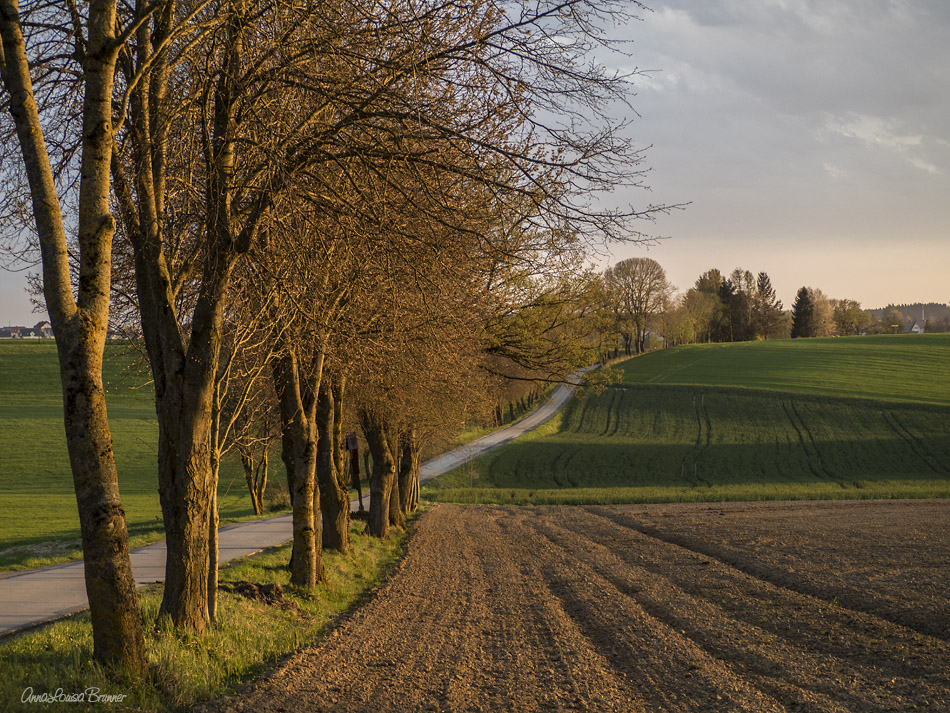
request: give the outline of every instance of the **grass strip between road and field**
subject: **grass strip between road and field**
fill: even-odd
[[[345,612],[363,602],[371,590],[385,582],[403,552],[406,534],[394,535],[383,541],[364,535],[362,522],[353,521],[351,531],[352,553],[324,552],[326,579],[313,594],[289,586],[290,545],[272,548],[253,556],[239,559],[220,571],[219,624],[204,636],[183,635],[158,615],[163,585],[154,585],[140,593],[149,665],[147,675],[133,679],[110,672],[92,662],[92,633],[88,611],[0,642],[0,711],[18,708],[28,688],[35,694],[80,694],[96,688],[99,695],[124,695],[119,708],[144,711],[177,711],[233,692],[241,685],[274,667],[282,656],[322,639]],[[229,583],[280,584],[284,595],[276,604],[225,591]],[[68,706],[69,710],[101,709],[101,705],[89,704]]]
[[[717,502],[836,500],[857,500],[950,499],[950,483],[936,483],[932,481],[897,481],[890,483],[877,483],[857,489],[844,490],[833,484],[816,483],[795,485],[778,485],[774,484],[717,486],[701,490],[682,486],[546,489],[473,487],[447,488],[423,493],[424,500],[441,503],[510,506],[564,506]]]

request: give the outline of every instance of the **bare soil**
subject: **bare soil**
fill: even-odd
[[[436,506],[419,520],[405,558],[387,585],[319,645],[290,656],[277,671],[236,696],[206,705],[206,711],[837,711],[950,711],[950,501],[908,501],[536,508]]]

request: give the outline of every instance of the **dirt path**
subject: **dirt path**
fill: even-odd
[[[935,502],[526,508],[436,507],[419,521],[406,557],[386,588],[321,644],[290,657],[278,671],[238,696],[209,704],[207,711],[528,711],[571,710],[612,711],[950,711],[949,585],[950,501]]]

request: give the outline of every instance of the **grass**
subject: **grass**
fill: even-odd
[[[55,344],[51,341],[1,340],[0,345],[0,571],[24,569],[81,557],[78,516],[63,428],[62,400]],[[133,547],[164,537],[157,488],[157,428],[153,393],[146,370],[128,345],[110,343],[105,350],[104,379],[122,500]],[[238,461],[227,459],[222,465],[218,498],[223,522],[254,518]]]
[[[284,654],[323,638],[340,615],[360,602],[369,590],[383,581],[401,553],[401,536],[382,541],[362,535],[362,523],[353,522],[351,555],[325,553],[326,580],[313,595],[288,586],[289,545],[270,549],[258,555],[238,560],[220,572],[222,583],[239,581],[282,584],[286,601],[274,606],[223,591],[219,594],[219,625],[204,637],[183,636],[157,615],[162,593],[161,585],[140,593],[149,665],[147,676],[131,679],[108,672],[92,663],[92,633],[87,613],[62,620],[0,644],[0,711],[18,707],[25,689],[31,686],[35,695],[54,692],[81,693],[95,687],[103,694],[126,695],[119,708],[146,711],[185,710],[200,702],[225,695],[274,666]],[[102,709],[100,705],[69,705],[69,710]]]
[[[638,384],[720,386],[762,389],[802,394],[950,405],[950,334],[911,335],[907,334],[815,339],[782,340],[725,344],[692,345],[652,352],[621,365],[624,383]]]
[[[427,500],[519,504],[556,504],[783,499],[950,497],[950,335],[903,335],[885,337],[767,342],[723,345],[698,345],[649,354],[621,364],[623,380],[597,395],[574,401],[549,425],[433,482],[422,491]]]

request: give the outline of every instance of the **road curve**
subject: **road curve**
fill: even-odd
[[[426,462],[420,469],[420,482],[427,482],[493,449],[505,444],[526,433],[533,430],[549,420],[562,409],[572,396],[576,386],[569,384],[561,384],[554,389],[546,401],[535,410],[520,420],[507,427],[493,432],[473,442],[455,449]]]

